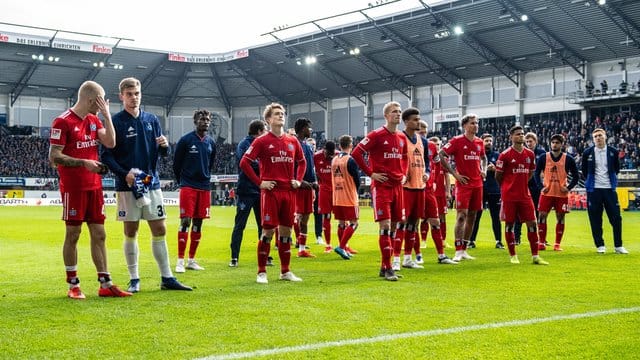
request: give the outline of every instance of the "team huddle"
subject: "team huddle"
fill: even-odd
[[[330,140],[315,155],[307,140],[311,133],[311,121],[302,117],[295,122],[295,137],[285,132],[286,116],[284,107],[276,102],[265,107],[262,119],[249,123],[249,135],[238,145],[239,175],[236,218],[231,241],[231,267],[237,267],[242,236],[251,208],[258,224],[257,283],[268,284],[267,267],[272,265],[271,253],[273,238],[280,260],[280,280],[302,282],[290,269],[292,246],[301,258],[315,257],[307,248],[307,226],[317,196],[317,211],[324,231],[325,251],[349,260],[358,252],[348,244],[358,227],[360,171],[371,179],[371,196],[375,220],[379,226],[378,242],[381,256],[379,276],[389,281],[398,281],[401,268],[420,269],[424,261],[421,249],[430,228],[439,264],[456,265],[462,261],[475,259],[468,252],[478,213],[483,210],[483,188],[488,177],[498,181],[502,199],[500,215],[505,224],[504,233],[511,263],[517,264],[515,227],[524,222],[534,265],[549,265],[538,253],[546,248],[547,214],[554,208],[557,216],[555,251],[560,251],[569,191],[576,185],[579,174],[574,159],[563,152],[564,136],[555,134],[551,139],[551,151],[537,157],[526,147],[524,129],[517,125],[510,129],[512,146],[488,162],[485,141],[477,137],[479,119],[471,113],[461,119],[463,133],[451,139],[440,149],[440,138],[426,139],[427,125],[415,107],[402,111],[399,102],[388,102],[383,109],[385,124],[370,133],[354,147],[352,136],[342,135],[337,144]],[[66,231],[63,253],[70,298],[83,299],[77,268],[77,245],[83,221],[87,223],[90,233],[92,256],[100,282],[99,297],[127,297],[140,290],[137,235],[140,220],[147,220],[152,235],[151,248],[161,275],[161,290],[192,290],[176,279],[171,271],[166,239],[165,212],[157,167],[159,157],[169,155],[169,145],[156,116],[140,110],[141,92],[138,79],[126,78],[120,84],[120,97],[125,109],[111,117],[103,87],[89,80],[80,87],[76,104],[53,121],[51,133],[49,160],[58,168]],[[204,270],[194,259],[200,240],[203,219],[209,218],[211,170],[215,160],[215,141],[207,135],[212,115],[206,110],[196,110],[193,117],[195,130],[184,135],[176,145],[173,170],[180,187],[180,226],[178,232],[178,258],[175,271]],[[597,129],[593,132],[594,146],[586,150],[582,166],[593,238],[599,254],[606,251],[602,237],[602,211],[606,211],[614,230],[615,253],[628,254],[622,244],[620,211],[615,191],[619,168],[617,150],[606,145],[605,130]],[[116,175],[118,218],[124,229],[124,251],[130,277],[129,287],[125,292],[112,283],[107,266],[104,203],[100,175],[109,170]],[[449,174],[455,178],[455,255],[450,259],[445,253],[447,203],[451,197]],[[542,184],[537,210],[528,185],[534,175]],[[331,215],[338,219],[337,246],[331,246]],[[184,259],[189,239],[188,260]],[[103,147],[99,161],[98,144]]]

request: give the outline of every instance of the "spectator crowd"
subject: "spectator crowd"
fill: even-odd
[[[573,112],[559,117],[535,120],[525,120],[524,127],[537,135],[540,145],[549,151],[549,139],[554,134],[563,134],[567,140],[566,151],[574,157],[580,167],[580,154],[592,143],[591,136],[592,130],[599,127],[606,130],[609,144],[619,149],[622,169],[636,169],[640,167],[640,151],[638,147],[640,140],[640,114],[633,112],[604,115],[594,113],[584,125]],[[50,166],[48,159],[49,139],[30,135],[9,135],[0,131],[0,177],[42,177],[53,178],[57,177],[56,169]],[[510,144],[508,133],[513,123],[500,119],[481,119],[479,134],[490,133],[495,138],[494,148],[499,151],[506,149]],[[237,174],[238,169],[235,159],[236,144],[217,144],[217,154],[214,174]],[[440,136],[446,141],[459,133],[459,124],[454,122],[444,124],[435,135]],[[162,179],[172,179],[172,157],[161,158],[159,171]],[[324,141],[320,139],[317,149],[321,149]]]

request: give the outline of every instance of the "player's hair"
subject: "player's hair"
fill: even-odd
[[[600,132],[604,134],[606,137],[606,131],[604,129],[600,128],[597,128],[593,130],[592,135],[597,134],[595,133],[600,133]]]
[[[428,128],[428,123],[426,121],[422,120],[420,120],[419,123],[420,124],[420,128],[426,128],[424,129]]]
[[[565,143],[565,137],[561,134],[555,134],[551,136],[550,141],[551,142],[553,142],[555,140],[563,144]]]
[[[260,119],[255,119],[250,122],[249,125],[248,135],[252,136],[257,135],[262,131],[266,130],[266,125],[264,121]]]
[[[342,135],[339,139],[339,145],[342,150],[344,150],[351,146],[353,142],[353,140],[351,136],[349,135]]]
[[[294,124],[294,128],[297,135],[298,134],[306,127],[311,127],[311,122],[309,119],[302,117],[296,120]]]
[[[416,108],[413,107],[409,107],[402,112],[402,120],[405,121],[409,120],[410,117],[414,115],[420,115],[420,111]]]
[[[78,91],[78,98],[87,99],[92,99],[100,95],[102,88],[99,84],[93,81],[84,81],[81,85]]]
[[[483,140],[487,138],[493,138],[493,135],[488,133],[484,133],[483,135],[482,133],[481,139]]]
[[[538,143],[538,139],[536,134],[532,132],[527,132],[525,135],[525,139],[532,139],[537,143]]]
[[[437,144],[441,141],[437,136],[433,136],[429,138],[429,141]]]
[[[398,106],[396,107],[401,107],[400,103],[395,101],[391,101],[391,102],[386,103],[383,108],[383,114],[385,115],[390,111],[391,107]]]
[[[281,109],[284,113],[284,108],[281,104],[277,103],[272,103],[268,105],[267,105],[264,110],[263,113],[263,119],[265,120],[270,117],[271,117],[273,110],[277,108]]]
[[[193,119],[195,124],[200,118],[207,117],[211,118],[211,112],[205,109],[199,109],[194,111]]]
[[[335,152],[336,146],[335,142],[331,141],[327,141],[324,146],[324,150],[329,153],[333,155]]]
[[[125,90],[130,88],[137,87],[141,87],[141,84],[139,80],[133,77],[129,77],[122,80],[119,84],[119,89],[121,94],[123,94]]]
[[[510,135],[513,135],[516,131],[520,130],[524,130],[522,126],[518,125],[515,125],[511,127],[509,131]]]
[[[461,126],[463,126],[467,123],[472,119],[477,119],[477,115],[473,113],[469,113],[469,114],[464,115],[462,119],[461,120]]]

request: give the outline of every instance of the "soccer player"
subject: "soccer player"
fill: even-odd
[[[562,251],[560,244],[563,236],[565,225],[565,214],[569,212],[568,197],[569,192],[577,185],[579,178],[579,174],[575,159],[563,151],[563,146],[565,142],[564,136],[560,134],[556,134],[551,137],[550,144],[550,151],[543,156],[538,157],[536,163],[535,180],[539,182],[541,173],[543,175],[541,193],[538,209],[539,213],[538,220],[539,250],[545,250],[545,246],[547,234],[547,219],[549,211],[553,208],[555,209],[557,222],[555,232],[555,238],[554,251]],[[572,178],[570,184],[568,181],[568,173]]]
[[[345,260],[349,260],[354,253],[349,251],[348,243],[358,227],[359,210],[358,189],[360,183],[358,167],[354,159],[350,156],[353,146],[353,138],[348,135],[344,135],[339,138],[340,153],[332,158],[331,164],[332,184],[332,209],[336,218],[339,222],[338,229],[338,235],[339,245],[333,249],[338,254]]]
[[[134,78],[124,78],[119,85],[119,97],[125,109],[112,116],[116,134],[116,146],[112,149],[103,149],[102,156],[103,160],[115,175],[116,181],[118,221],[122,221],[124,230],[124,252],[130,278],[128,292],[140,292],[138,233],[140,219],[146,220],[152,234],[151,243],[152,252],[161,274],[161,290],[185,290],[192,291],[191,287],[182,284],[172,275],[166,239],[165,211],[157,167],[159,156],[168,156],[169,144],[167,138],[163,135],[159,120],[155,115],[141,110],[140,106],[142,97],[140,80]],[[139,181],[137,178],[140,171],[152,178],[148,186],[148,205],[142,205],[136,199],[132,190],[139,188],[133,185]]]
[[[291,251],[291,232],[294,220],[295,194],[294,190],[299,188],[306,169],[306,161],[299,141],[293,136],[286,134],[284,130],[285,118],[284,107],[276,102],[265,107],[264,118],[270,127],[270,131],[255,139],[244,155],[240,162],[240,167],[247,177],[261,189],[261,218],[263,230],[261,239],[258,243],[257,255],[258,265],[257,283],[268,284],[266,269],[270,248],[270,243],[277,226],[279,231],[278,250],[281,266],[280,280],[299,282],[303,280],[289,270]],[[259,176],[253,169],[251,165],[256,159],[259,163]],[[296,164],[297,170],[293,171]]]
[[[294,128],[304,154],[306,167],[303,179],[296,193],[295,210],[296,214],[297,234],[298,252],[296,257],[306,257],[311,258],[316,256],[306,249],[307,235],[309,218],[313,211],[313,202],[315,194],[314,192],[318,187],[314,165],[314,153],[311,147],[306,140],[311,136],[311,121],[306,118],[298,118],[294,124]]]
[[[198,270],[205,270],[195,261],[195,256],[201,237],[203,219],[210,217],[210,211],[211,195],[210,190],[211,172],[215,165],[216,151],[216,144],[212,137],[207,134],[211,121],[211,114],[207,109],[195,110],[193,117],[195,130],[184,135],[177,143],[174,154],[173,171],[177,182],[180,186],[180,227],[178,233],[178,258],[175,269],[176,273],[184,273],[185,269]],[[187,240],[190,236],[190,242],[187,265],[185,267],[184,258]],[[190,225],[192,231],[188,232]]]
[[[375,220],[380,225],[379,246],[381,253],[381,269],[379,275],[389,281],[398,281],[398,276],[391,267],[392,247],[391,239],[395,237],[391,229],[396,229],[397,223],[405,220],[402,184],[406,181],[407,161],[407,145],[403,135],[397,131],[397,127],[400,122],[402,111],[399,102],[389,102],[382,108],[385,120],[385,125],[369,133],[355,148],[352,153],[352,157],[365,174],[371,178],[371,187]],[[363,157],[368,154],[368,164]]]
[[[433,176],[434,186],[434,193],[437,203],[439,218],[439,226],[444,249],[448,247],[446,243],[447,227],[446,216],[448,212],[448,205],[452,198],[450,178],[448,173],[441,164],[439,155],[437,155],[434,159],[431,175]],[[428,139],[437,146],[435,153],[439,154],[441,143],[441,140],[435,136]],[[427,233],[425,228],[423,239],[426,239]]]
[[[620,207],[616,190],[618,180],[617,175],[620,171],[619,154],[618,149],[606,145],[607,136],[605,130],[597,128],[592,133],[594,145],[585,150],[582,157],[582,174],[585,178],[586,198],[587,208],[592,235],[598,253],[604,254],[606,249],[602,235],[602,214],[604,209],[612,227],[615,250],[616,254],[629,254],[623,246],[622,237],[622,219],[620,213]]]
[[[532,178],[535,167],[535,161],[534,152],[524,147],[524,131],[522,126],[516,125],[510,128],[510,134],[512,145],[501,153],[496,163],[496,180],[501,185],[502,205],[502,216],[505,223],[505,238],[510,256],[511,264],[520,264],[516,251],[515,235],[513,231],[516,219],[523,221],[527,224],[527,236],[533,258],[533,264],[548,265],[548,263],[538,256],[538,240],[534,204],[528,189],[528,181]]]
[[[525,135],[525,144],[527,148],[534,152],[536,160],[542,155],[547,153],[544,148],[538,144],[538,139],[536,134],[532,132],[527,132]],[[537,180],[532,177],[528,184],[528,187],[531,195],[534,202],[536,217],[538,217],[537,211],[539,202],[541,187]],[[521,232],[522,222],[517,220],[515,226],[516,244],[520,245],[521,237]]]
[[[243,234],[249,216],[252,209],[253,211],[258,231],[258,238],[259,240],[262,232],[260,205],[260,189],[257,185],[250,181],[247,175],[239,168],[238,180],[237,187],[237,203],[236,212],[230,245],[231,253],[230,267],[237,267],[238,263]],[[235,155],[239,167],[239,163],[243,155],[257,137],[263,135],[266,131],[266,125],[263,120],[257,119],[250,122],[249,126],[248,135],[238,144]],[[259,165],[257,161],[253,161],[251,166],[256,174],[259,174]]]
[[[333,204],[332,166],[332,160],[336,154],[335,142],[331,141],[327,141],[324,146],[324,149],[315,153],[313,159],[319,187],[317,203],[317,211],[321,218],[323,231],[324,235],[325,253],[329,253],[332,251],[331,240],[331,216]]]
[[[481,136],[483,141],[488,162],[487,169],[487,174],[483,184],[483,202],[485,207],[489,210],[491,218],[493,234],[496,242],[495,249],[504,249],[502,242],[502,233],[500,217],[501,200],[500,191],[500,186],[495,179],[495,164],[500,154],[493,149],[493,135],[486,133]],[[479,228],[483,209],[477,213],[473,231],[471,235],[469,247],[475,248],[475,242]]]
[[[474,260],[466,251],[475,221],[476,213],[482,210],[483,180],[486,176],[487,159],[484,150],[484,142],[476,136],[478,129],[478,120],[476,114],[467,114],[461,120],[461,125],[463,129],[463,134],[454,137],[440,150],[441,164],[456,180],[456,222],[454,231],[456,252],[453,261]],[[456,167],[455,171],[449,163],[449,157],[454,159]]]
[[[104,225],[105,216],[102,183],[99,174],[107,171],[106,167],[98,161],[98,144],[111,148],[115,145],[116,137],[109,109],[109,101],[104,99],[105,91],[97,82],[87,81],[79,87],[77,103],[58,117],[52,123],[50,137],[49,160],[51,164],[57,166],[61,196],[63,200],[63,219],[66,225],[65,238],[63,248],[63,258],[66,270],[66,280],[69,286],[68,297],[74,299],[86,299],[79,286],[80,281],[77,275],[77,245],[82,229],[82,223],[86,222],[90,233],[91,253],[100,285],[98,295],[104,297],[125,297],[133,294],[121,290],[112,283],[107,264],[106,236]],[[98,111],[102,115],[105,121],[104,125],[97,116]]]
[[[398,222],[393,243],[393,254],[392,267],[393,271],[399,271],[401,267],[400,255],[404,240],[404,258],[402,262],[402,267],[416,269],[420,269],[424,267],[414,262],[411,256],[416,238],[419,219],[424,217],[425,205],[425,187],[430,171],[425,154],[428,144],[426,139],[417,133],[420,128],[420,114],[418,109],[410,107],[402,112],[402,118],[405,128],[401,133],[407,146],[407,158],[408,164],[406,176],[406,181],[403,185],[403,195],[405,220]]]
[[[441,227],[443,217],[440,213],[442,206],[436,197],[434,189],[436,180],[443,181],[444,176],[438,155],[438,146],[435,142],[427,141],[425,151],[425,161],[429,164],[428,169],[429,174],[424,191],[424,211],[420,216],[423,222],[429,224],[431,228],[431,236],[434,243],[437,254],[438,264],[450,264],[454,265],[459,264],[445,255],[445,249]],[[416,240],[413,247],[416,253],[416,264],[424,264],[423,257],[421,253],[419,244]],[[425,121],[419,120],[420,128],[424,127],[426,132],[427,125]],[[409,119],[413,116],[419,117],[419,113],[416,115],[409,115]],[[446,202],[446,196],[443,196],[443,202]],[[443,208],[446,210],[446,203]]]

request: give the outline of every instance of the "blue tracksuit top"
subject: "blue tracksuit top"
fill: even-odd
[[[195,130],[182,136],[176,145],[174,152],[173,169],[175,177],[179,185],[202,190],[210,190],[211,172],[215,167],[216,148],[215,141],[207,134],[201,139]]]
[[[313,157],[314,155],[313,151],[311,147],[305,140],[298,139],[301,145],[306,162],[306,168],[303,180],[308,182],[313,183],[317,181],[315,170],[314,161]],[[297,170],[297,162],[295,167]]]
[[[141,110],[138,118],[135,118],[125,110],[113,115],[112,119],[116,135],[116,146],[112,149],[102,148],[101,159],[116,176],[116,191],[127,191],[131,189],[126,185],[125,177],[132,168],[137,168],[154,177],[149,190],[155,190],[160,188],[159,174],[157,169],[159,156],[167,156],[170,148],[163,148],[157,145],[155,138],[162,135],[162,130],[158,118],[153,114]]]
[[[500,194],[500,186],[495,178],[495,172],[487,172],[486,178],[484,182],[484,191],[488,194]],[[492,150],[486,153],[487,159],[487,164],[492,163],[491,164],[495,165],[498,158],[500,154],[496,151]]]
[[[260,188],[251,181],[244,172],[240,169],[239,164],[244,154],[250,146],[255,138],[252,136],[246,136],[238,145],[236,149],[236,164],[238,165],[239,173],[236,194],[240,195],[251,196],[260,196]],[[254,171],[259,175],[259,165],[258,161],[253,161],[251,165]]]

